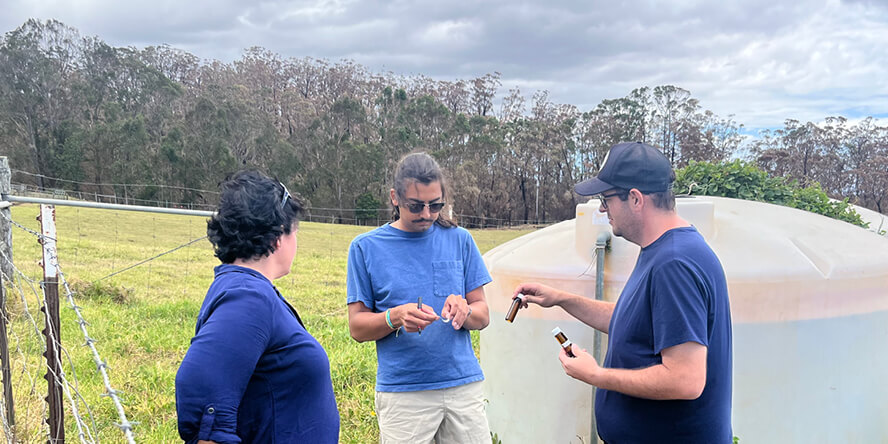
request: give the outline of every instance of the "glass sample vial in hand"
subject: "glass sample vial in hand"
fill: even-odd
[[[572,351],[572,343],[561,330],[559,327],[555,327],[552,331],[553,335],[565,351],[569,357],[575,357]]]
[[[505,318],[506,322],[512,323],[516,317],[517,313],[521,306],[523,301],[524,295],[519,293],[513,300]]]

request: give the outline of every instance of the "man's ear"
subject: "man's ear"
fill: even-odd
[[[390,188],[390,199],[393,206],[396,207],[399,205],[397,197],[397,193],[393,187],[391,190]]]
[[[644,195],[637,189],[634,188],[629,190],[629,197],[628,197],[630,205],[635,209],[635,208],[639,209],[643,208],[645,203],[644,199]]]

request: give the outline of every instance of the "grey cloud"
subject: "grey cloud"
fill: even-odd
[[[32,15],[48,12],[87,35],[97,35],[112,44],[144,46],[166,43],[207,59],[232,61],[247,47],[262,46],[286,58],[308,56],[333,60],[352,59],[375,72],[389,71],[406,75],[420,74],[445,80],[473,78],[495,70],[501,72],[504,87],[519,86],[528,99],[536,89],[550,90],[550,100],[589,109],[605,98],[622,97],[636,87],[672,84],[689,89],[704,107],[724,116],[735,114],[737,120],[750,126],[779,126],[784,118],[808,113],[817,116],[844,109],[885,113],[884,95],[888,93],[888,76],[883,75],[888,58],[883,48],[888,46],[888,2],[867,0],[802,0],[794,3],[763,0],[712,2],[575,2],[449,1],[269,1],[249,4],[233,0],[182,2],[170,0],[120,3],[108,0],[85,4],[76,1],[12,0],[0,22],[10,30]],[[855,92],[836,95],[836,89],[848,87]]]

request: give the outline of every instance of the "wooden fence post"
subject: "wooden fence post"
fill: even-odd
[[[0,249],[3,253],[0,257],[0,375],[2,375],[2,383],[5,408],[5,418],[10,430],[14,430],[15,420],[14,399],[12,390],[11,371],[11,365],[9,355],[7,329],[6,292],[4,276],[10,281],[13,275],[12,250],[11,213],[9,206],[4,206],[0,211],[2,215],[0,219]],[[6,196],[11,192],[11,171],[6,157],[0,155],[0,201],[6,201]]]

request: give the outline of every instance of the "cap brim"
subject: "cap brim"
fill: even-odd
[[[584,196],[589,196],[598,194],[616,187],[597,178],[591,178],[575,185],[574,189],[577,194]]]

